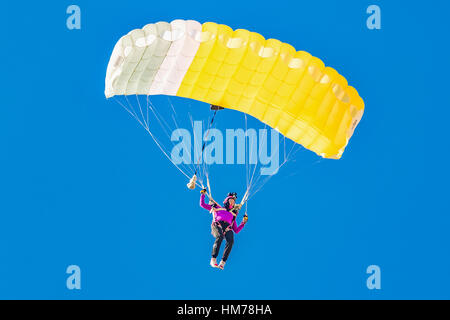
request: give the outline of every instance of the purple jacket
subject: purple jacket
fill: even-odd
[[[225,208],[220,207],[215,210],[214,213],[213,221],[216,222],[221,221],[228,222],[226,223],[230,224],[233,222],[232,227],[232,228],[235,233],[239,233],[245,225],[242,221],[239,226],[236,225],[236,221],[233,221],[233,216],[233,214],[225,209]],[[205,209],[209,211],[211,211],[212,207],[211,205],[205,203],[205,194],[201,194],[200,201],[200,206]]]

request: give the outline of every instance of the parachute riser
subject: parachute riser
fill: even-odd
[[[213,123],[218,110],[220,109],[212,109],[212,107],[211,106],[211,110],[214,110],[214,113],[209,124],[209,126],[205,136],[205,141],[203,141],[201,152],[201,156],[200,154],[198,161],[197,159],[197,165],[199,164],[200,158],[203,153],[206,146],[206,139],[208,138],[210,129],[211,129]],[[196,169],[194,174],[196,175],[197,173],[197,169]]]

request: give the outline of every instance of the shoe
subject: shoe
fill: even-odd
[[[220,267],[219,266],[216,261],[215,259],[211,259],[210,263],[211,267],[216,268]]]

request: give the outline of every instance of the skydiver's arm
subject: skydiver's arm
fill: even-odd
[[[206,203],[205,202],[205,194],[201,194],[200,201],[200,206],[205,209],[209,211],[212,209],[212,206]]]
[[[241,224],[238,226],[237,226],[235,221],[233,221],[232,230],[233,228],[233,230],[236,234],[240,232],[243,228],[245,224],[242,220]]]

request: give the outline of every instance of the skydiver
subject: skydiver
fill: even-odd
[[[205,203],[205,197],[207,189],[201,190],[200,202],[200,206],[213,214],[213,220],[211,226],[211,232],[215,239],[212,251],[212,257],[210,263],[211,266],[223,270],[232,248],[234,241],[233,231],[238,234],[247,222],[249,220],[246,214],[238,227],[236,223],[236,218],[238,213],[241,208],[241,205],[236,203],[237,194],[235,192],[229,193],[223,202],[223,207],[219,206],[212,198],[209,205]],[[221,244],[225,237],[226,244],[222,259],[219,265],[217,263],[217,256],[218,256]]]

